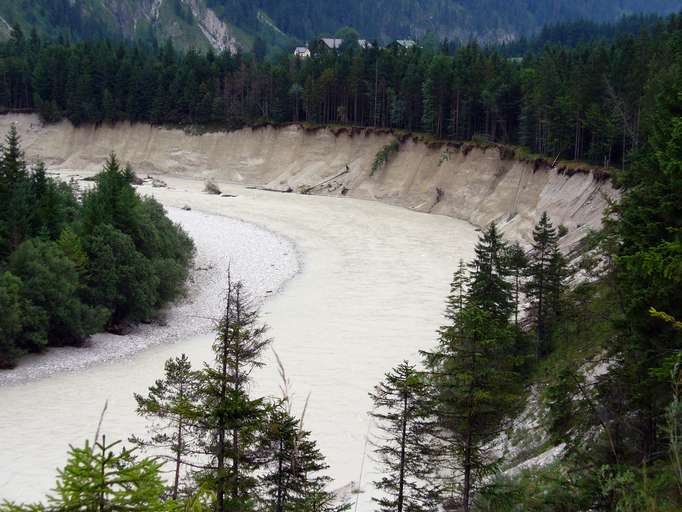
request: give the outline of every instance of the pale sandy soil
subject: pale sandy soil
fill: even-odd
[[[46,126],[34,115],[0,115],[0,133],[13,124],[18,128],[29,159],[42,158],[50,167],[63,169],[96,170],[112,150],[141,174],[152,172],[216,179],[225,182],[296,191],[312,187],[315,194],[371,199],[423,212],[435,213],[465,220],[480,227],[496,220],[507,237],[528,240],[533,226],[546,210],[556,225],[564,224],[569,232],[562,242],[565,248],[571,247],[591,230],[601,227],[602,213],[610,198],[618,195],[609,182],[597,179],[589,172],[559,171],[512,159],[505,159],[498,149],[463,148],[406,140],[383,168],[370,176],[370,169],[378,151],[396,138],[392,134],[342,131],[328,129],[308,130],[299,127],[244,129],[228,133],[221,132],[190,135],[179,129],[166,129],[143,124],[126,124],[75,127],[66,121]]]

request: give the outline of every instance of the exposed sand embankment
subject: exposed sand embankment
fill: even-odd
[[[496,220],[508,236],[527,240],[533,226],[543,211],[547,211],[555,223],[565,225],[570,232],[561,242],[568,248],[588,232],[601,226],[602,213],[609,199],[618,195],[610,183],[587,172],[568,173],[553,169],[537,168],[531,163],[505,159],[498,149],[456,148],[406,140],[383,168],[370,177],[371,165],[378,151],[395,138],[390,134],[379,134],[356,130],[306,129],[296,126],[243,129],[235,132],[192,135],[178,129],[168,129],[142,124],[127,124],[75,127],[66,121],[46,126],[34,115],[0,115],[0,130],[16,122],[29,158],[42,158],[52,169],[97,170],[111,150],[141,173],[165,173],[284,190],[298,191],[313,187],[311,193],[371,199],[420,211],[447,215],[482,226]]]

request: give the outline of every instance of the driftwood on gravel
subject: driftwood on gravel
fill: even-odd
[[[303,194],[307,194],[314,189],[342,176],[350,172],[348,165],[346,168],[340,172],[335,175],[320,182],[312,186],[302,189],[301,192]]]

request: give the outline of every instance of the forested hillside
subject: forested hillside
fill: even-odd
[[[273,61],[265,61],[257,54],[180,53],[169,44],[158,50],[107,42],[50,43],[16,29],[8,42],[0,45],[0,108],[17,111],[38,111],[47,122],[66,117],[75,124],[126,121],[179,125],[199,124],[224,129],[267,123],[301,122],[367,126],[376,128],[426,132],[432,139],[474,140],[523,146],[516,155],[524,158],[529,152],[566,160],[584,160],[605,166],[625,164],[630,150],[642,146],[647,136],[640,123],[641,112],[651,106],[651,83],[677,56],[674,42],[679,34],[682,17],[674,15],[657,29],[619,36],[611,42],[597,40],[574,48],[550,45],[513,59],[505,57],[503,49],[471,43],[453,50],[449,45],[404,49],[396,44],[384,49],[361,49],[349,44],[337,52],[318,45],[309,59],[296,59],[285,53]]]
[[[411,0],[400,2],[381,0],[370,2],[355,0],[313,2],[306,0],[290,0],[286,2],[275,0],[260,0],[258,7],[264,9],[284,31],[301,38],[309,38],[321,32],[334,32],[344,25],[353,26],[369,39],[390,40],[400,38],[423,36],[428,31],[434,32],[439,38],[456,38],[466,40],[473,37],[490,41],[503,41],[534,32],[547,23],[582,18],[600,21],[613,21],[624,15],[639,12],[669,13],[680,8],[679,2],[666,0],[628,0],[620,1],[608,0],[599,2],[554,0],[538,1],[513,0],[509,1],[493,0]]]
[[[399,38],[420,38],[431,32],[439,39],[445,38],[465,40],[472,38],[493,42],[508,41],[534,33],[547,23],[582,18],[597,21],[613,21],[624,15],[641,12],[667,14],[681,7],[678,0],[605,0],[598,2],[585,1],[551,0],[529,2],[521,0],[413,0],[398,2],[387,0],[368,2],[361,0],[285,0],[104,0],[0,0],[0,33],[8,34],[11,26],[18,22],[26,32],[35,27],[41,35],[55,39],[60,36],[78,40],[106,36],[150,42],[161,42],[170,37],[182,48],[251,49],[257,40],[281,47],[287,47],[322,34],[333,34],[346,25],[354,27],[366,38],[387,42]]]

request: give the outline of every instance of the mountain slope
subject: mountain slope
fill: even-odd
[[[261,0],[262,7],[283,30],[298,37],[307,38],[324,31],[332,32],[344,25],[352,25],[368,38],[388,39],[423,36],[429,30],[441,37],[467,39],[471,37],[496,41],[513,39],[523,34],[533,33],[546,23],[582,18],[598,21],[613,21],[624,15],[640,12],[670,13],[682,7],[680,0],[601,0],[597,2],[585,0],[378,0],[371,2],[360,0],[319,1],[315,2],[308,0]]]
[[[35,27],[40,34],[55,38],[61,36],[73,39],[118,38],[160,42],[170,38],[180,48],[193,47],[202,50],[210,48],[234,51],[248,47],[250,40],[224,20],[219,19],[212,9],[207,8],[204,0],[0,0],[0,16],[5,23],[0,20],[0,30],[18,22],[25,30]]]
[[[419,38],[432,31],[438,38],[463,39],[475,38],[487,41],[508,41],[536,32],[546,23],[583,18],[598,21],[613,21],[624,15],[640,12],[667,14],[681,8],[682,2],[677,0],[526,0],[377,0],[370,2],[362,0],[0,0],[0,36],[7,35],[9,26],[18,22],[26,31],[35,26],[39,33],[52,37],[67,36],[73,39],[87,39],[104,37],[134,39],[160,42],[170,38],[178,47],[237,51],[251,49],[256,36],[275,46],[288,46],[323,33],[332,34],[344,26],[354,26],[366,38],[387,41],[398,38]]]

